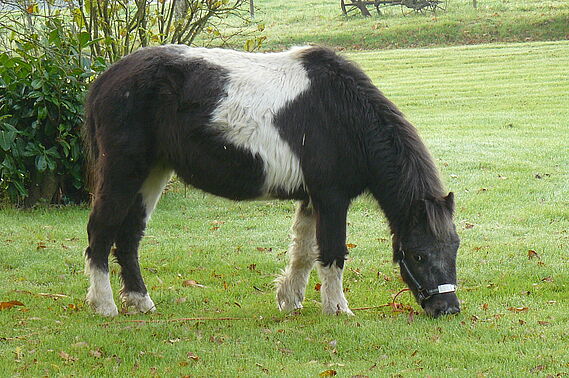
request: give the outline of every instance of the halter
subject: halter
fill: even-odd
[[[439,284],[436,288],[432,289],[428,289],[423,287],[416,278],[411,271],[408,266],[405,260],[405,255],[404,251],[400,248],[398,263],[400,264],[401,268],[405,270],[409,278],[416,287],[417,289],[417,296],[421,306],[424,307],[424,302],[433,296],[439,294],[454,292],[456,291],[457,286],[453,284]]]

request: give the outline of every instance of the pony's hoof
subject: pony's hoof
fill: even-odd
[[[125,306],[130,307],[134,307],[138,312],[145,313],[152,312],[156,311],[156,307],[154,303],[148,294],[148,293],[144,294],[133,292],[127,292],[121,294],[122,301]]]
[[[291,288],[291,285],[287,284],[287,280],[277,280],[277,286],[276,299],[279,310],[283,312],[289,312],[303,308],[302,303],[304,299],[304,293],[303,287],[297,287],[294,289]]]
[[[327,315],[342,315],[344,314],[350,316],[354,316],[354,314],[349,308],[347,303],[339,303],[335,305],[335,306],[331,304],[325,304],[322,309],[323,313]]]
[[[100,315],[110,317],[119,315],[118,314],[118,309],[114,302],[106,303],[108,302],[102,302],[96,303],[89,300],[87,300],[87,303],[93,308],[94,312]]]

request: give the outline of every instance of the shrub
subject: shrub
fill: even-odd
[[[37,33],[11,40],[13,48],[0,54],[0,191],[6,191],[12,201],[32,207],[40,198],[50,202],[77,202],[85,197],[83,167],[84,162],[81,148],[80,131],[83,120],[83,102],[87,83],[95,73],[104,69],[106,65],[102,58],[91,60],[81,52],[91,43],[88,33],[72,34],[64,28],[62,19],[53,18],[46,20],[42,28],[36,28]]]

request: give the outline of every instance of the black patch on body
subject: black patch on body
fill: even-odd
[[[117,135],[118,129],[128,129],[124,135],[130,139],[129,148],[139,148],[139,156],[145,156],[150,165],[159,162],[172,167],[180,178],[191,185],[213,194],[236,200],[259,198],[265,180],[263,163],[260,157],[232,145],[210,125],[212,113],[218,104],[226,96],[225,88],[228,79],[226,70],[201,58],[193,58],[183,55],[185,48],[171,47],[143,48],[128,56],[114,65],[98,79],[92,87],[88,107],[96,111],[99,107],[107,109],[106,116],[114,120],[97,119],[94,124],[105,124],[105,128],[96,131],[96,138],[106,141],[105,145],[113,144],[111,139]],[[98,112],[93,114],[100,117],[102,113]],[[114,128],[107,125],[113,123]]]

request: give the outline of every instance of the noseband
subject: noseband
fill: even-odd
[[[417,296],[421,306],[424,307],[424,302],[435,295],[440,294],[448,293],[456,291],[457,286],[453,284],[439,284],[436,288],[428,289],[422,286],[413,274],[409,268],[405,260],[406,256],[403,250],[400,248],[398,262],[403,270],[405,271],[409,278],[416,287],[417,289]]]

